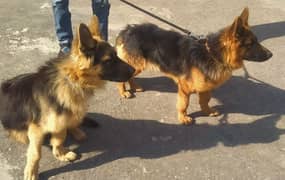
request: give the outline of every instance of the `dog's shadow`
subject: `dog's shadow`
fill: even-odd
[[[259,81],[252,79],[246,79],[242,77],[233,77],[232,79],[214,93],[214,98],[218,99],[222,104],[216,108],[220,109],[224,109],[221,111],[225,112],[223,117],[226,121],[226,115],[229,113],[240,113],[250,115],[275,115],[280,116],[285,114],[284,101],[285,103],[285,91],[282,89],[273,86],[267,83]]]
[[[154,120],[148,120],[140,119],[132,120],[116,119],[108,115],[92,113],[90,116],[96,119],[102,125],[97,129],[86,129],[88,136],[88,140],[77,149],[77,152],[82,153],[96,152],[101,151],[97,155],[60,167],[43,172],[39,175],[41,179],[47,179],[52,176],[62,173],[79,170],[84,170],[97,167],[103,164],[127,157],[137,157],[145,159],[161,158],[170,155],[175,154],[181,151],[200,150],[212,148],[221,143],[227,146],[235,146],[256,143],[270,143],[279,139],[281,135],[285,134],[285,130],[276,128],[276,123],[280,120],[281,116],[276,114],[258,119],[250,124],[239,123],[219,125],[199,124],[188,126],[177,125],[161,123]]]
[[[213,98],[217,99],[222,105],[216,107],[221,111],[227,113],[239,113],[251,115],[268,115],[272,114],[281,115],[285,114],[284,101],[285,103],[285,91],[282,89],[273,86],[267,83],[254,79],[241,77],[237,76],[233,76],[232,78],[219,88],[213,92]],[[139,77],[135,79],[141,84],[146,90],[164,92],[177,93],[177,87],[174,82],[170,79],[166,77],[143,78]],[[196,112],[192,115],[196,116],[200,112]]]
[[[279,22],[268,23],[266,24],[255,25],[251,27],[252,31],[255,33],[258,38],[258,39],[260,42],[271,38],[275,38],[280,37],[285,35],[285,21],[281,21]]]

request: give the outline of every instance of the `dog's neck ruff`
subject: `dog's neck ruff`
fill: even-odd
[[[213,60],[217,62],[220,62],[218,58],[217,60],[217,58],[213,56],[213,51],[212,53],[211,48],[208,42],[208,39],[202,39],[204,40],[200,42],[203,43],[208,53]]]
[[[212,48],[209,43],[209,39],[207,38],[203,39],[199,42],[202,43],[203,43],[208,53],[211,58],[218,66],[222,66],[224,70],[228,72],[232,72],[233,68],[230,66],[224,63],[223,64],[224,60],[223,59],[219,59],[219,57],[215,57],[214,54],[214,50],[212,50]],[[222,53],[221,51],[220,53]],[[221,56],[220,58],[222,58]]]

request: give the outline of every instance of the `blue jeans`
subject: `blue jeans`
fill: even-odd
[[[73,38],[72,27],[71,18],[71,14],[69,10],[69,0],[52,0],[52,5],[54,17],[55,27],[56,33],[59,43],[61,47],[66,47],[66,46],[70,48]],[[110,7],[109,0],[92,0],[92,8],[93,14],[94,14],[98,17],[100,25],[100,29],[104,40],[108,40],[108,21],[109,11]]]

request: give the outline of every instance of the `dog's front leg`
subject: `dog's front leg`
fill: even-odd
[[[44,134],[41,128],[38,126],[34,124],[30,124],[28,130],[28,134],[29,144],[27,152],[27,160],[24,172],[24,180],[36,180],[38,179],[38,175],[39,163],[41,156],[41,146],[43,142],[44,136]]]
[[[52,146],[52,150],[55,157],[56,158],[61,161],[71,161],[75,160],[77,156],[76,153],[73,152],[68,149],[66,149],[63,145],[64,142],[66,137],[67,131],[68,130],[64,129],[59,132],[56,132],[52,133],[51,139],[50,142]]]
[[[83,141],[87,139],[87,136],[85,132],[78,127],[74,128],[69,130],[69,131],[75,140],[79,141]]]
[[[193,123],[193,121],[191,117],[187,116],[187,108],[189,104],[190,91],[189,93],[188,91],[182,88],[184,87],[180,84],[178,84],[178,95],[177,104],[178,118],[181,123],[185,125],[189,125]]]
[[[132,78],[129,80],[130,88],[133,92],[142,92],[145,90],[133,80],[135,79],[133,78]]]
[[[211,92],[209,91],[205,92],[199,92],[198,94],[199,98],[199,102],[201,109],[206,115],[211,116],[218,116],[219,114],[220,113],[216,110],[212,108],[210,108],[208,104],[211,98]]]
[[[128,91],[127,91],[125,86],[126,84],[126,82],[121,82],[117,84],[117,85],[119,92],[120,96],[124,98],[131,98],[132,96],[132,94]]]

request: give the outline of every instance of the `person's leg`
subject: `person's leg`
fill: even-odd
[[[73,37],[72,28],[71,18],[71,14],[69,11],[69,0],[52,0],[52,5],[54,17],[55,27],[56,33],[62,53],[68,53],[70,50]]]
[[[108,20],[110,5],[109,0],[92,0],[92,8],[93,14],[97,16],[99,20],[100,26],[100,30],[105,41],[106,40],[107,42],[108,38]]]

